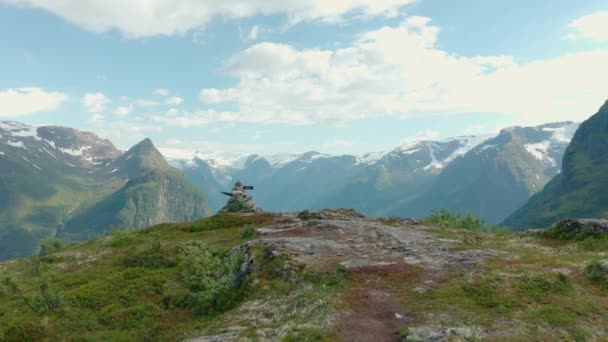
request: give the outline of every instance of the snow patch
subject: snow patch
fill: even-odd
[[[556,161],[550,157],[548,153],[552,146],[551,141],[547,140],[542,142],[534,144],[527,144],[523,146],[532,156],[538,160],[543,161],[547,161],[553,166],[557,166]]]
[[[428,145],[431,161],[428,165],[423,168],[425,171],[433,168],[437,169],[441,169],[445,166],[437,159],[435,154],[437,146],[436,144],[432,143]]]
[[[480,147],[477,151],[478,154],[484,151],[491,149],[498,149],[498,145],[487,144]]]
[[[9,141],[7,141],[7,144],[13,147],[25,149],[27,149],[23,143],[24,142],[19,141],[15,142]]]
[[[72,149],[58,148],[61,152],[74,156],[82,156],[84,152],[84,151],[88,150],[92,148],[92,146],[83,146],[78,149]]]
[[[39,167],[37,165],[26,158],[22,156],[20,156],[21,158],[32,165],[39,170],[41,171],[43,170]]]
[[[377,163],[380,159],[386,155],[386,152],[374,152],[372,153],[364,154],[364,155],[356,157],[356,165],[361,165],[359,164],[368,165],[372,165]]]

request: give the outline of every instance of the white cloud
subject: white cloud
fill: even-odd
[[[202,89],[199,97],[202,102],[208,104],[217,104],[223,102],[235,100],[237,95],[234,89],[221,89],[223,90],[212,88]]]
[[[201,89],[200,100],[209,105],[228,103],[238,108],[238,114],[231,117],[244,122],[273,122],[297,124],[321,123],[334,124],[368,117],[389,116],[407,118],[422,116],[467,113],[506,113],[532,123],[567,120],[581,120],[594,113],[607,96],[605,82],[608,77],[608,68],[604,67],[608,51],[600,50],[568,54],[550,59],[519,63],[511,56],[462,56],[442,50],[436,44],[440,29],[431,25],[427,17],[407,18],[398,26],[387,26],[360,34],[353,42],[335,49],[299,49],[290,45],[266,42],[256,44],[230,58],[222,70],[237,80],[235,86],[224,89]]]
[[[251,41],[252,41],[256,40],[260,31],[260,27],[256,25],[254,26],[253,26],[247,35],[246,40]]]
[[[111,101],[107,96],[100,92],[94,93],[88,93],[84,95],[82,102],[86,110],[90,113],[100,113],[105,111],[106,107]]]
[[[0,92],[0,117],[16,117],[26,115],[33,113],[53,110],[57,108],[68,98],[67,94],[60,92],[48,92],[41,88],[33,87],[25,88],[11,88]]]
[[[569,26],[574,32],[568,35],[567,38],[572,39],[589,39],[600,42],[608,41],[608,11],[602,11],[581,17],[571,22]]]
[[[177,96],[173,96],[166,99],[165,104],[173,106],[178,106],[183,103],[183,98]]]
[[[170,145],[180,145],[182,143],[181,140],[177,139],[167,139],[165,142],[165,144]]]
[[[159,88],[155,90],[154,93],[159,96],[165,97],[169,96],[170,92],[168,89],[163,88]]]
[[[144,99],[140,99],[136,101],[135,100],[135,104],[140,107],[153,107],[162,105],[162,103],[158,101]]]
[[[95,32],[104,32],[115,29],[122,31],[125,35],[132,38],[159,35],[183,34],[191,30],[205,25],[215,18],[219,17],[235,19],[251,17],[257,15],[285,15],[292,24],[303,21],[320,20],[327,22],[339,22],[346,16],[353,14],[367,16],[395,16],[401,8],[415,0],[331,0],[294,0],[290,1],[246,0],[219,1],[213,0],[157,0],[135,1],[111,0],[0,0],[0,2],[43,9],[58,15],[79,26]]]
[[[207,110],[195,112],[180,112],[174,108],[173,108],[168,111],[166,115],[156,115],[152,117],[152,120],[158,123],[162,123],[171,126],[186,128],[202,126],[215,122],[231,122],[240,121],[238,118],[239,114],[231,112],[220,112],[213,110]]]
[[[119,117],[123,117],[128,115],[132,112],[133,108],[133,105],[129,105],[127,106],[121,106],[117,107],[114,111],[114,114]]]

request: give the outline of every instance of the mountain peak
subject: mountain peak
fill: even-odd
[[[140,176],[154,169],[165,169],[169,168],[169,165],[159,151],[154,145],[151,139],[146,138],[131,148],[115,161],[111,166],[113,174],[117,172],[129,178]]]

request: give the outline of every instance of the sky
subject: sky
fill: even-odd
[[[608,0],[579,1],[565,0],[291,0],[103,0],[0,0],[0,120],[12,120],[36,125],[55,124],[91,131],[111,140],[118,148],[127,148],[149,136],[167,157],[186,158],[197,150],[205,152],[240,152],[266,154],[315,151],[333,154],[356,154],[388,150],[413,139],[442,139],[455,136],[494,133],[504,127],[562,121],[582,121],[595,113],[608,97]]]

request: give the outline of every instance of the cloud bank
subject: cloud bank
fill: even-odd
[[[110,0],[0,0],[2,2],[14,5],[37,8],[49,11],[85,29],[96,32],[105,32],[115,29],[124,33],[127,37],[136,38],[160,35],[168,35],[184,34],[191,30],[205,25],[216,18],[225,18],[238,19],[251,17],[257,15],[285,15],[291,24],[306,21],[318,20],[328,22],[339,22],[347,15],[372,16],[395,16],[401,8],[415,0],[293,0],[289,1],[279,0],[234,0],[228,1],[206,0],[156,0],[134,1]]]
[[[0,92],[0,117],[15,117],[22,116],[38,112],[49,111],[56,109],[68,98],[67,94],[60,92],[47,91],[41,88],[35,87],[27,87],[25,88],[12,88]]]

